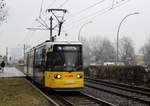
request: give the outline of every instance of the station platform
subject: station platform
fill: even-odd
[[[25,74],[23,73],[19,70],[14,67],[6,67],[5,66],[4,71],[3,73],[1,69],[0,72],[0,78],[3,77],[25,77]]]

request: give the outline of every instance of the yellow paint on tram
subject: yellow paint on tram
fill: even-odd
[[[45,86],[51,88],[80,88],[84,87],[84,73],[82,72],[50,72],[46,71],[45,74]],[[60,78],[56,78],[56,75],[60,75],[62,77]],[[81,77],[82,78],[77,78],[77,75],[80,75]]]

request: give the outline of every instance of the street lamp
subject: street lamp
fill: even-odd
[[[80,28],[78,35],[78,40],[80,40],[80,34],[83,27],[90,23],[92,23],[92,21],[90,21],[88,22],[83,24]]]
[[[116,64],[118,62],[119,56],[119,49],[118,51],[119,47],[119,34],[121,26],[124,20],[128,17],[134,15],[139,14],[139,12],[134,12],[136,13],[132,13],[125,16],[121,21],[118,27],[117,36],[117,55]]]

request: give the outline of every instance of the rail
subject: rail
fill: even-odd
[[[91,79],[87,79],[86,77],[85,81],[86,81],[85,85],[92,88],[102,91],[107,92],[111,94],[112,94],[123,97],[136,101],[141,102],[139,103],[148,104],[146,105],[150,104],[150,92],[149,94],[148,89],[141,88],[137,87],[133,87],[121,84],[116,84],[111,82],[99,80]]]

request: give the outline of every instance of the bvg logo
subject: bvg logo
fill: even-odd
[[[66,77],[73,77],[73,75],[66,75]]]

